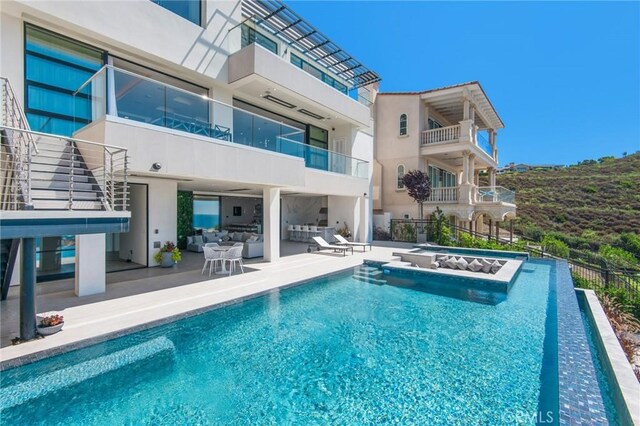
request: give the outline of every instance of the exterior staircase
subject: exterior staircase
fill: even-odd
[[[384,285],[388,283],[383,277],[383,272],[381,269],[366,265],[362,265],[355,271],[352,277],[354,279],[362,282],[379,285]]]

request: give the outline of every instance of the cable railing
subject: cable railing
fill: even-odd
[[[4,156],[0,164],[0,173],[4,176],[23,162],[27,165],[21,178],[25,181],[29,193],[20,195],[22,184],[16,180],[3,185],[3,200],[7,196],[7,203],[3,203],[2,210],[22,210],[26,209],[49,210],[91,210],[128,211],[128,158],[126,149],[78,139],[7,127],[0,126],[3,137],[11,145],[11,139],[32,139],[39,147],[39,151],[21,159],[21,155]]]
[[[27,208],[31,208],[30,187],[30,182],[28,178],[31,156],[38,151],[35,141],[29,133],[13,133],[9,130],[3,130],[0,135],[4,162],[6,166],[0,174],[2,194],[0,194],[0,210],[15,210],[18,206],[18,201]],[[0,126],[4,126],[8,129],[17,129],[30,130],[29,124],[12,87],[8,79],[0,76],[0,107],[1,111],[0,118]]]
[[[106,65],[92,76],[75,91],[74,95],[89,100],[84,108],[76,107],[75,116],[79,121],[90,123],[101,119],[106,115],[113,116],[218,140],[267,150],[297,157],[304,159],[306,167],[358,177],[368,177],[370,163],[347,155],[306,144],[304,130],[274,120],[209,98],[129,71]],[[84,104],[76,101],[77,106]]]

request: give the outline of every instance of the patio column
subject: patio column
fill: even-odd
[[[463,120],[469,120],[470,114],[470,103],[468,99],[466,98],[464,98],[463,103]]]
[[[489,186],[491,187],[495,187],[496,177],[496,172],[494,168],[490,167],[489,169],[488,167],[489,182]]]
[[[102,293],[106,292],[106,234],[85,234],[76,236],[75,279],[75,293],[78,297]]]
[[[20,339],[25,340],[29,340],[36,337],[36,297],[35,293],[36,281],[36,247],[35,238],[23,238],[21,243],[22,255],[22,264],[20,286]]]
[[[469,184],[469,162],[470,156],[469,151],[464,151],[463,154],[463,178],[462,180],[463,184]]]
[[[475,184],[474,180],[475,174],[475,166],[474,162],[475,158],[475,154],[470,154],[469,157],[469,165],[468,174],[469,176],[468,183],[473,184]]]
[[[277,261],[280,256],[280,188],[263,188],[264,222],[264,260],[270,262]]]

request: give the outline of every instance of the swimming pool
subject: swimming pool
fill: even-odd
[[[168,324],[0,373],[2,417],[6,424],[331,424],[497,424],[530,423],[549,410],[557,410],[558,398],[544,398],[558,393],[558,375],[548,363],[549,352],[558,351],[548,330],[550,314],[555,308],[553,290],[555,262],[527,261],[507,297],[494,303],[476,303],[457,288],[454,297],[432,289],[448,285],[446,281],[394,282],[368,265]]]

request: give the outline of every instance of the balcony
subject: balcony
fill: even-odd
[[[498,186],[483,186],[479,187],[476,187],[475,194],[475,199],[477,204],[510,204],[515,205],[515,192],[506,188]]]
[[[427,203],[457,203],[459,195],[459,187],[436,187],[431,189],[431,193]]]
[[[471,120],[467,120],[455,125],[426,130],[422,131],[420,142],[423,155],[438,154],[453,150],[469,149],[481,155],[492,163],[497,163],[497,151],[493,147],[486,137]]]
[[[304,165],[308,168],[362,178],[368,177],[368,162],[339,153],[305,144],[305,131],[232,106],[215,101],[209,98],[126,70],[105,66],[84,83],[75,93],[76,116],[92,123],[109,116],[197,136],[201,139],[260,149],[303,159]]]

